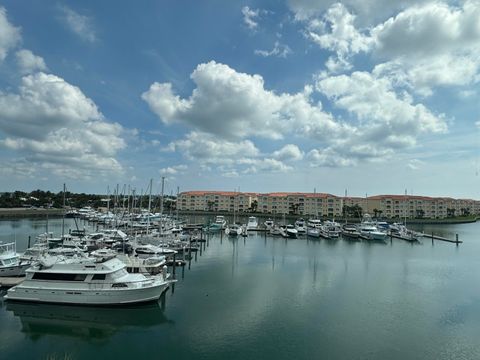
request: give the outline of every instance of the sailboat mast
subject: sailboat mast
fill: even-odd
[[[62,238],[64,237],[65,227],[65,197],[66,187],[64,182],[63,187],[63,207],[62,224]]]
[[[147,217],[147,234],[148,236],[150,221],[150,217],[151,205],[152,187],[152,183],[153,179],[150,179],[149,190],[148,210]]]
[[[162,178],[161,190],[160,207],[160,235],[162,234],[163,218],[163,206],[164,188],[164,184],[165,178],[163,175]]]

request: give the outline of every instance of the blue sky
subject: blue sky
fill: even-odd
[[[137,3],[122,1],[0,1],[0,187],[1,191],[43,189],[60,191],[64,182],[71,191],[104,193],[108,187],[127,184],[141,192],[152,177],[158,192],[162,175],[166,177],[166,193],[198,189],[256,191],[318,191],[359,196],[384,193],[403,194],[405,190],[413,194],[478,198],[480,127],[478,83],[480,64],[480,5],[479,0],[455,1],[404,0],[393,2],[374,0],[336,2],[324,0],[289,0],[281,1],[144,1]]]

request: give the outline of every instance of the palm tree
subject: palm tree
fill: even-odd
[[[253,200],[250,206],[251,212],[253,212],[253,213],[257,211],[258,206],[258,202],[257,200]]]

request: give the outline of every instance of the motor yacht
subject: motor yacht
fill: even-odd
[[[305,234],[307,230],[306,224],[304,219],[300,218],[301,219],[296,220],[294,226],[295,224],[295,228],[299,234]]]
[[[25,270],[31,265],[30,261],[22,260],[20,258],[16,251],[16,245],[13,241],[12,243],[5,243],[7,244],[0,243],[0,277],[12,277],[21,276],[25,275]]]
[[[8,301],[20,301],[90,305],[116,305],[138,303],[157,300],[168,287],[171,282],[166,266],[163,269],[162,273],[156,276],[149,276],[142,274],[129,274],[124,263],[116,257],[86,257],[68,258],[61,256],[47,256],[41,258],[26,271],[26,279],[21,283],[8,290],[4,298]]]
[[[247,228],[247,230],[257,230],[258,226],[258,221],[256,217],[252,216],[251,215],[248,219]]]
[[[237,236],[241,234],[242,234],[242,227],[239,225],[235,224],[231,224],[227,226],[225,230],[225,234],[229,236]]]

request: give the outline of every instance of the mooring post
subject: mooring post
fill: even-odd
[[[458,247],[459,241],[458,236],[458,232],[456,235],[456,244]]]
[[[431,237],[432,241],[432,246],[434,243],[434,236],[432,231]]]
[[[31,236],[28,236],[28,248],[30,248]]]
[[[174,253],[173,256],[173,275],[175,279],[176,269],[176,253]]]

